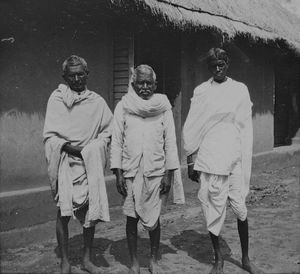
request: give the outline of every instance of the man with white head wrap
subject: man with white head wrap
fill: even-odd
[[[127,217],[126,232],[131,262],[129,273],[141,273],[137,256],[137,224],[139,220],[145,228],[149,230],[151,249],[151,255],[149,271],[158,274],[158,253],[160,237],[160,224],[159,219],[162,203],[162,196],[169,192],[174,176],[174,171],[179,168],[174,121],[170,104],[166,95],[153,93],[156,89],[156,74],[149,65],[140,65],[135,70],[127,93],[117,105],[114,114],[111,153],[111,168],[116,175],[118,192],[125,197],[123,212]],[[184,202],[183,190],[181,180],[175,180],[179,185],[173,187],[177,189],[178,202]]]

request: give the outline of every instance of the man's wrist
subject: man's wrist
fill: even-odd
[[[192,153],[191,155],[187,156],[187,163],[188,167],[189,165],[193,165],[194,164],[193,155]]]
[[[67,142],[63,144],[61,148],[61,150],[67,152],[67,151],[69,148],[70,143],[68,142]]]
[[[171,169],[173,170],[166,170],[165,174],[165,178],[164,183],[167,185],[171,185],[173,180],[174,180],[174,175],[175,169]]]
[[[123,173],[122,169],[118,168],[116,168],[112,169],[112,170],[114,174],[117,178],[118,180],[121,176],[122,178]]]

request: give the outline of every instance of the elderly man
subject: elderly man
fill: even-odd
[[[234,80],[226,76],[229,63],[229,59],[226,52],[219,48],[211,48],[208,53],[208,68],[212,75],[210,79],[195,88],[189,112],[183,130],[184,146],[188,156],[187,161],[189,178],[195,181],[199,181],[201,185],[198,195],[202,208],[215,253],[215,263],[210,273],[217,274],[223,273],[224,262],[219,245],[219,236],[226,214],[226,204],[228,200],[230,205],[237,217],[237,222],[242,251],[242,267],[250,273],[258,273],[257,269],[250,261],[248,255],[248,230],[247,211],[245,200],[248,193],[251,170],[252,150],[252,105],[247,87],[242,83]]]
[[[179,168],[174,122],[170,104],[166,96],[162,94],[153,94],[156,89],[156,77],[155,73],[151,67],[147,65],[140,65],[134,71],[128,92],[117,105],[114,113],[114,117],[111,152],[111,168],[116,176],[116,181],[118,192],[125,197],[123,208],[123,212],[127,217],[126,232],[131,262],[131,267],[128,273],[140,273],[139,263],[137,257],[137,226],[139,219],[145,228],[149,231],[151,250],[151,256],[149,269],[151,273],[158,273],[158,253],[160,238],[160,223],[159,218],[161,210],[162,200],[162,195],[169,193],[175,170]]]
[[[46,156],[52,192],[58,207],[56,230],[58,244],[61,254],[61,273],[69,273],[71,268],[68,258],[68,223],[71,216],[79,220],[83,227],[84,248],[83,261],[83,268],[91,273],[99,273],[100,269],[93,264],[90,257],[95,228],[95,224],[99,221],[109,221],[108,203],[103,172],[106,162],[107,147],[111,138],[110,126],[112,119],[112,113],[103,98],[94,92],[87,89],[88,69],[86,61],[80,57],[72,55],[63,62],[63,77],[68,85],[60,84],[51,95],[48,102],[43,135],[44,139]]]

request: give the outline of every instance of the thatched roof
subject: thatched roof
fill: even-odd
[[[135,6],[149,11],[152,15],[161,17],[166,21],[179,28],[184,30],[190,28],[213,28],[220,32],[226,33],[231,39],[237,35],[249,35],[255,39],[261,39],[268,42],[270,40],[283,40],[300,54],[300,19],[285,9],[275,0],[111,0],[112,3],[121,6],[129,6],[134,4]]]

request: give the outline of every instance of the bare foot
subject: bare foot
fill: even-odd
[[[249,258],[244,258],[246,259],[242,259],[242,268],[247,271],[251,274],[262,274],[264,273],[255,266],[255,265],[250,262]]]
[[[158,261],[153,259],[150,259],[149,269],[150,273],[155,274],[159,274],[159,268]]]
[[[92,261],[87,260],[85,261],[83,261],[83,269],[92,274],[101,274],[102,270],[101,272],[101,268],[98,267],[91,262]]]
[[[138,263],[134,263],[136,264],[133,264],[129,270],[128,274],[140,274],[140,267]]]
[[[62,261],[61,264],[61,272],[62,274],[66,274],[71,273],[71,266],[69,262],[67,261]]]
[[[224,274],[223,270],[224,262],[223,260],[219,261],[216,261],[213,266],[209,274]]]

